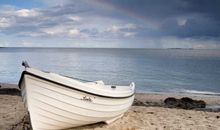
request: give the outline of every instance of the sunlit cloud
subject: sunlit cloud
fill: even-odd
[[[177,22],[179,26],[184,26],[187,22],[187,18],[177,18]]]
[[[10,19],[3,17],[1,18],[0,19],[0,28],[5,28],[11,26],[12,22]]]
[[[137,28],[137,25],[133,24],[126,24],[124,25],[114,25],[106,29],[106,31],[113,34],[117,36],[130,37],[135,36],[136,32],[135,32]]]
[[[36,11],[38,10],[30,9],[32,10],[26,9],[22,9],[15,11],[15,14],[20,17],[35,17],[40,15],[40,12]]]
[[[80,30],[76,29],[70,29],[69,31],[69,35],[72,36],[78,36],[80,34]]]
[[[115,33],[113,32],[119,32],[126,29],[130,30],[131,29],[135,29],[138,27],[134,24],[126,24],[124,25],[114,25],[111,27],[107,29],[107,31]]]
[[[80,20],[81,22],[82,18],[78,16],[70,16],[69,19],[75,21],[79,22]]]

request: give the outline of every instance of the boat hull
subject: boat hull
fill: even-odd
[[[32,126],[33,130],[56,130],[63,129],[85,125],[99,122],[103,122],[110,123],[123,115],[129,108],[131,106],[134,99],[134,95],[122,98],[106,97],[80,91],[73,89],[67,88],[55,83],[47,81],[31,75],[25,74],[21,80],[20,85],[22,92],[23,101],[28,109],[30,116]]]

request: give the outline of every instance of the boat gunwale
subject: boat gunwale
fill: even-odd
[[[120,99],[132,97],[134,95],[134,91],[131,95],[121,97],[107,96],[103,95],[90,92],[83,90],[73,87],[72,87],[68,85],[66,85],[62,83],[49,79],[43,77],[29,72],[25,70],[25,71],[22,72],[21,77],[18,84],[19,88],[21,88],[21,85],[25,74],[28,75],[38,78],[42,80],[46,80],[47,81],[58,85],[66,88],[71,89],[82,92],[92,95],[105,98],[111,98]]]

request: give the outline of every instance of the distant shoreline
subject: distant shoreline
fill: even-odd
[[[211,49],[195,48],[125,48],[127,47],[123,48],[117,48],[111,47],[113,48],[109,47],[0,47],[1,48],[17,48],[21,49],[19,48],[24,49],[133,49],[148,50],[220,50],[218,49]]]
[[[142,91],[137,91],[137,93],[150,94],[165,95],[178,95],[182,96],[180,95],[187,96],[200,96],[204,97],[202,96],[209,97],[219,97],[220,99],[220,93],[208,92],[207,93],[200,91],[202,92],[164,92],[160,91],[162,92],[156,91],[148,91],[140,92]]]
[[[187,50],[194,50],[194,48],[167,48],[165,49],[169,49],[173,50],[171,49],[176,50],[182,50],[180,49]]]

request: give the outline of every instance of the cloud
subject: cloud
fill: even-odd
[[[80,30],[76,29],[70,29],[69,31],[69,35],[72,36],[76,36],[80,35]]]
[[[114,35],[126,37],[130,37],[135,36],[136,32],[133,32],[137,29],[137,25],[133,24],[127,24],[123,25],[114,25],[106,29],[106,32],[112,33]]]
[[[120,11],[137,19],[142,19],[146,23],[150,25],[151,24],[156,27],[154,33],[158,35],[167,36],[176,36],[185,38],[190,37],[202,37],[207,36],[220,37],[220,9],[218,5],[220,5],[220,1],[218,0],[208,1],[210,0],[203,0],[199,1],[195,0],[170,0],[165,2],[162,0],[137,0],[139,1],[131,0],[96,0],[100,3],[113,6],[116,10]]]
[[[220,40],[219,38],[214,39],[206,38],[194,39],[196,38],[186,38],[170,37],[164,37],[162,38],[158,41],[156,41],[161,48],[186,48],[203,49],[213,49],[220,48],[219,40]]]
[[[183,26],[186,25],[187,22],[187,18],[177,18],[177,22],[179,26]]]
[[[33,9],[28,10],[30,9],[21,9],[16,11],[15,10],[15,14],[19,17],[35,17],[40,15],[40,12],[37,11]]]
[[[64,5],[70,3],[71,0],[38,0],[45,4],[49,6],[51,6]]]
[[[127,24],[123,25],[120,26],[118,25],[114,25],[106,30],[109,32],[113,32],[113,33],[122,31],[123,30],[128,30],[137,28],[136,25],[132,24]]]
[[[6,8],[6,10],[1,10],[0,15],[0,32],[4,34],[9,35],[8,34],[21,37],[46,37],[50,38],[55,37],[72,37],[77,35],[80,34],[79,28],[77,32],[76,26],[80,25],[81,20],[82,22],[82,17],[75,15],[78,11],[82,11],[80,10],[72,10],[72,6],[68,5],[64,7],[59,6],[53,7],[51,7],[47,9],[18,9],[10,7],[11,8]]]
[[[56,26],[44,28],[39,29],[37,32],[24,32],[19,34],[19,35],[35,37],[52,37],[50,38],[56,37],[63,38],[67,37],[72,38],[76,37],[80,38],[86,35],[83,33],[78,29],[74,28],[70,26],[60,25],[58,25]]]
[[[130,37],[135,36],[136,33],[132,32],[124,32],[124,37]]]
[[[30,39],[35,39],[36,43],[39,42],[45,43],[45,41],[53,43],[58,41],[63,43],[65,42],[70,44],[74,42],[94,46],[105,45],[105,43],[112,44],[108,46],[131,47],[149,47],[153,48],[162,47],[164,48],[173,46],[176,47],[185,47],[206,48],[219,47],[220,31],[220,10],[218,6],[220,3],[218,0],[207,1],[209,0],[201,0],[199,5],[197,0],[170,0],[165,2],[162,0],[113,0],[66,0],[62,1],[56,0],[49,1],[41,0],[46,5],[45,7],[25,8],[8,5],[0,6],[0,34],[6,36],[10,35],[10,38],[21,39],[24,41],[30,41]]]
[[[78,22],[82,20],[82,18],[78,16],[69,16],[69,19],[74,21]]]
[[[36,8],[32,9],[20,9],[12,8],[7,10],[3,10],[0,14],[0,16],[4,16],[0,23],[1,27],[5,27],[4,29],[0,29],[2,33],[8,35],[8,34],[20,37],[31,37],[58,38],[56,37],[63,38],[71,38],[80,40],[81,38],[92,40],[118,39],[119,37],[123,38],[124,37],[131,37],[136,35],[137,25],[121,20],[121,19],[109,17],[102,14],[101,15],[97,14],[91,14],[92,11],[87,10],[96,7],[86,7],[90,5],[76,5],[72,3],[68,3],[68,4],[52,6],[45,9]],[[14,22],[12,22],[14,18]]]
[[[55,27],[44,28],[40,29],[40,31],[50,36],[56,35],[55,36],[59,34],[61,34],[66,30],[65,27],[66,26],[53,26]]]
[[[0,28],[3,28],[11,26],[12,22],[11,23],[10,19],[3,17],[4,18],[0,18]]]

